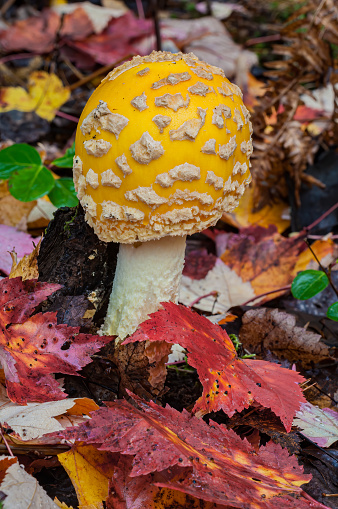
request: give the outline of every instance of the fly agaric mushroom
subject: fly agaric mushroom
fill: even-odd
[[[250,182],[249,158],[252,151],[250,114],[243,103],[241,90],[225,78],[222,70],[201,61],[192,54],[153,52],[150,56],[136,57],[111,71],[91,96],[82,113],[77,131],[73,172],[76,191],[86,214],[86,219],[101,241],[121,243],[110,301],[102,332],[117,336],[121,340],[135,331],[138,325],[164,301],[177,301],[184,260],[186,235],[201,231],[215,224],[222,214],[233,210]]]

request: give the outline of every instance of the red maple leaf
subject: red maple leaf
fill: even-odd
[[[19,278],[3,279],[0,283],[0,361],[5,373],[8,395],[11,400],[24,405],[29,401],[43,402],[64,399],[67,395],[61,390],[58,382],[53,378],[52,373],[59,373],[77,375],[77,371],[90,362],[91,356],[112,339],[108,336],[95,336],[88,334],[78,334],[80,327],[70,327],[64,324],[57,325],[56,313],[39,313],[31,316],[34,308],[48,296],[60,288],[59,284],[39,283],[35,280],[23,281]]]
[[[161,304],[164,308],[150,315],[150,319],[142,323],[136,332],[127,339],[124,344],[139,341],[165,341],[171,343],[177,343],[188,350],[188,364],[196,368],[203,387],[203,393],[195,405],[194,410],[199,416],[221,409],[230,416],[247,408],[255,401],[264,407],[270,408],[282,421],[287,431],[291,429],[293,418],[300,405],[305,399],[298,384],[303,382],[304,378],[295,371],[288,370],[270,362],[238,358],[236,351],[226,332],[220,327],[212,323],[204,317],[183,306],[169,302]]]
[[[148,475],[153,472],[160,473],[151,480],[155,485],[178,490],[200,499],[227,506],[251,509],[294,508],[300,509],[325,507],[304,494],[300,486],[309,481],[311,476],[303,474],[303,469],[298,464],[295,456],[289,456],[287,450],[272,442],[261,448],[257,454],[247,440],[243,440],[234,432],[212,421],[208,424],[185,410],[181,413],[170,407],[163,408],[129,393],[139,408],[124,400],[107,403],[107,407],[93,412],[89,421],[77,427],[61,431],[58,435],[64,438],[97,445],[99,449],[133,457],[132,466],[125,473],[125,479],[122,483],[120,470],[120,490],[119,497],[123,496],[123,484],[133,488],[133,478]],[[130,500],[133,495],[139,497],[142,487],[139,483],[134,483],[137,493],[128,495]],[[145,493],[149,487],[149,477],[145,477]]]

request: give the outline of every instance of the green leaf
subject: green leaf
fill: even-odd
[[[78,203],[78,199],[75,192],[73,180],[70,178],[60,178],[55,181],[55,185],[48,195],[51,202],[57,207],[75,207]]]
[[[73,166],[73,158],[75,155],[75,142],[74,142],[71,147],[67,149],[64,155],[59,158],[55,159],[52,163],[52,165],[63,168],[72,168]]]
[[[327,311],[327,317],[331,319],[331,320],[338,321],[338,302],[336,302],[330,306],[329,307]]]
[[[298,299],[302,300],[306,300],[312,297],[320,292],[328,286],[329,282],[327,275],[323,271],[315,270],[306,270],[299,273],[295,278],[292,283],[291,290],[293,296]]]
[[[34,165],[36,166],[27,167],[11,175],[9,182],[9,192],[17,199],[24,202],[27,202],[35,200],[47,194],[53,189],[55,182],[52,174],[46,167],[40,164],[40,166]]]
[[[27,168],[33,168],[40,167],[42,163],[41,158],[39,154],[35,148],[27,144],[15,144],[0,151],[0,179],[7,179],[15,172]]]

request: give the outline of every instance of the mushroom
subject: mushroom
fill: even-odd
[[[94,92],[84,108],[77,131],[73,172],[76,191],[84,209],[87,222],[92,226],[100,240],[107,242],[119,242],[120,246],[114,282],[102,333],[116,335],[119,341],[135,331],[138,325],[164,301],[177,301],[184,260],[186,235],[201,231],[215,224],[222,214],[233,210],[250,182],[249,158],[252,151],[250,114],[243,103],[241,90],[225,78],[222,70],[201,61],[192,54],[154,52],[147,57],[138,56],[111,71]]]

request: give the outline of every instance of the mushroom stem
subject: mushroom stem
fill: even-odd
[[[155,240],[133,244],[120,244],[115,276],[106,317],[102,329],[102,334],[114,335],[118,336],[117,343],[121,342],[126,336],[132,334],[140,324],[147,319],[149,314],[158,310],[161,302],[170,301],[177,302],[179,288],[184,262],[186,236],[170,236]]]

